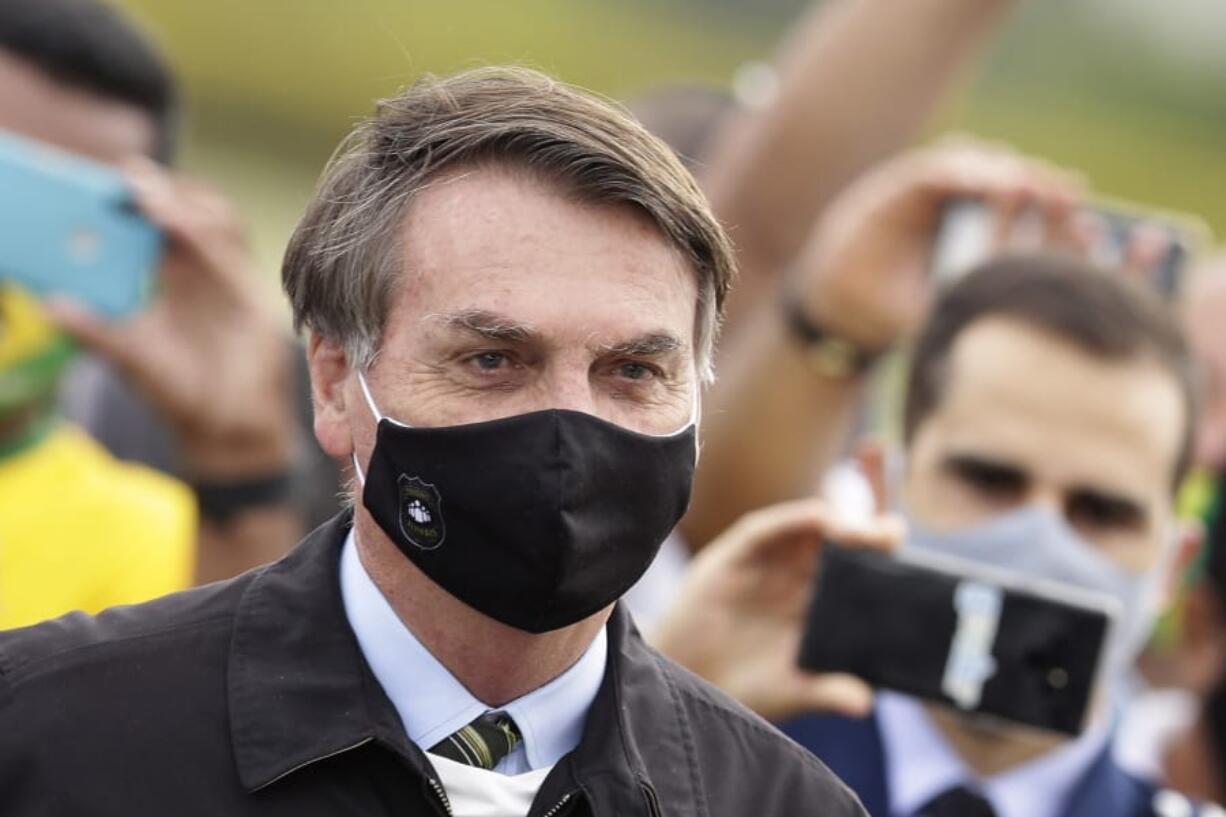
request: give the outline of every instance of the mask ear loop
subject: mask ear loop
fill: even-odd
[[[701,406],[700,392],[697,385],[691,403],[691,412],[687,421],[675,431],[656,435],[647,435],[662,438],[669,438],[678,436],[684,433],[689,429],[697,425],[700,415],[700,404]]]
[[[360,369],[357,372],[357,378],[367,406],[375,420],[377,426],[384,418],[373,399],[364,375],[364,370]],[[365,475],[356,457],[356,452],[351,452],[351,458],[360,484],[364,487],[365,483]]]

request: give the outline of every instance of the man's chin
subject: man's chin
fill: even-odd
[[[931,704],[929,710],[936,720],[957,729],[970,742],[982,747],[1012,745],[1026,753],[1037,751],[1041,753],[1054,749],[1068,741],[1075,738],[1063,733],[978,712],[969,712],[938,704]]]
[[[1023,731],[1032,731],[1030,727],[1026,727],[994,716],[975,712],[967,712],[959,710],[951,710],[960,728],[979,739],[984,740],[1005,740],[1013,738]]]

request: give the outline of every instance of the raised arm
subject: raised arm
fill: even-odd
[[[906,146],[917,136],[962,66],[968,62],[1017,0],[829,0],[816,4],[782,46],[777,65],[778,91],[765,109],[749,111],[725,127],[706,156],[704,182],[717,213],[729,227],[738,246],[743,277],[730,307],[736,321],[802,247],[819,212],[839,190],[870,166]]]
[[[704,404],[702,456],[690,509],[680,528],[691,548],[697,551],[740,516],[757,508],[812,493],[818,475],[829,466],[847,440],[854,411],[867,379],[854,362],[884,351],[911,334],[926,316],[933,292],[927,268],[932,238],[944,203],[953,196],[984,197],[1003,219],[1034,206],[1055,226],[1070,223],[1079,191],[1075,179],[1004,150],[968,145],[951,145],[905,153],[867,173],[834,200],[786,276],[781,276],[724,347],[720,379],[710,391]],[[798,323],[819,331],[824,339],[817,342],[796,327]]]

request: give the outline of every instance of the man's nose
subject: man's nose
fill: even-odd
[[[1056,515],[1062,517],[1066,515],[1065,501],[1062,493],[1057,490],[1053,489],[1036,491],[1029,499],[1027,504],[1047,510]]]

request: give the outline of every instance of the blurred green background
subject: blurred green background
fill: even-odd
[[[624,99],[663,83],[698,81],[726,86],[745,62],[769,59],[777,42],[806,4],[797,0],[359,0],[213,0],[207,4],[165,0],[118,0],[153,32],[184,80],[187,102],[183,166],[216,182],[233,197],[252,225],[256,254],[270,273],[277,269],[284,242],[334,145],[376,98],[391,93],[417,75],[494,62],[525,64]],[[1201,215],[1221,237],[1226,235],[1226,5],[1214,0],[1187,0],[1163,5],[1143,0],[1021,0],[1008,26],[934,126],[934,132],[953,128],[1000,140],[1084,171],[1098,190],[1112,195]],[[887,15],[894,0],[855,0],[877,3]]]

